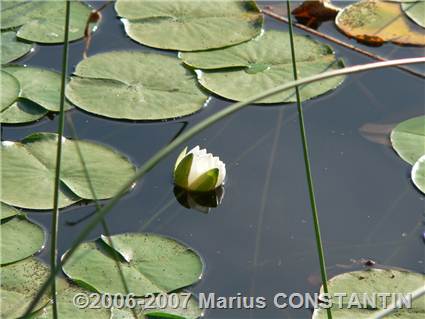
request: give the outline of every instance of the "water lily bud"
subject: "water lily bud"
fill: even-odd
[[[187,151],[187,146],[177,158],[174,170],[174,181],[176,185],[187,190],[197,192],[207,192],[213,190],[223,184],[226,173],[225,165],[219,158],[214,156],[210,153],[207,153],[206,149],[201,149],[198,145],[188,152]]]

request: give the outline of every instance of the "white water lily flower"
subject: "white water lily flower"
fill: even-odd
[[[187,146],[178,157],[175,164],[174,171],[174,181],[176,185],[190,191],[204,192],[211,191],[215,189],[224,183],[226,172],[225,165],[218,157],[214,156],[205,149],[201,149],[198,145],[188,152],[187,151]]]

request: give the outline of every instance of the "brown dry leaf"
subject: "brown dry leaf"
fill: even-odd
[[[305,1],[291,12],[296,17],[297,21],[309,27],[315,29],[319,27],[322,22],[334,19],[339,11],[339,9],[332,5],[326,0],[313,0],[315,1],[308,0],[310,1]]]
[[[335,20],[338,27],[347,35],[355,38],[360,42],[375,45],[380,45],[387,41],[399,44],[425,46],[425,33],[414,30],[415,28],[405,15],[398,3],[394,3],[377,0],[364,0],[344,8],[338,15]]]

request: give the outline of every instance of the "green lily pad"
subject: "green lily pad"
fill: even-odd
[[[394,149],[398,154],[401,158],[412,165],[423,155],[425,154],[425,116],[419,116],[405,121],[400,123],[392,130],[390,138],[392,145]]]
[[[75,75],[67,87],[66,95],[69,100],[80,108],[89,112],[108,117],[120,119],[143,120],[154,120],[174,118],[190,114],[200,110],[208,98],[197,86],[196,80],[192,72],[183,67],[178,59],[164,55],[145,53],[134,51],[115,51],[96,55],[82,61],[76,67]]]
[[[122,19],[126,32],[130,38],[142,44],[157,48],[174,50],[189,51],[205,50],[215,48],[219,48],[237,44],[251,39],[260,34],[263,22],[263,17],[254,1],[234,1],[230,0],[222,1],[194,0],[190,1],[184,0],[161,1],[143,0],[139,1],[125,0],[118,0],[115,5],[116,12]]]
[[[11,31],[6,32],[1,32],[0,40],[1,52],[1,64],[5,64],[15,60],[23,56],[32,50],[32,45],[18,40],[16,38],[16,33]]]
[[[424,28],[425,28],[425,1],[416,1],[418,2],[410,3],[402,3],[402,9],[415,23]]]
[[[19,214],[19,211],[15,208],[11,206],[7,205],[3,203],[0,203],[1,204],[0,213],[0,220],[2,220],[16,215]]]
[[[1,201],[9,205],[31,209],[53,209],[53,190],[56,160],[57,135],[52,133],[36,133],[26,137],[21,142],[3,141],[1,149],[2,181]],[[78,141],[97,199],[105,199],[113,197],[135,172],[135,167],[121,154],[105,146],[85,141]],[[76,141],[64,138],[61,165],[61,179],[59,199],[59,207],[66,207],[82,199],[91,200],[95,199],[91,193],[89,185],[84,173],[84,168],[79,159],[76,147]]]
[[[1,267],[1,275],[0,292],[1,296],[0,300],[1,314],[3,319],[13,319],[21,317],[25,312],[42,285],[47,279],[50,274],[49,268],[44,264],[36,259],[31,257],[16,263]],[[49,298],[45,295],[41,299],[34,309],[35,311],[43,307],[49,302]]]
[[[43,228],[29,221],[25,215],[18,215],[0,224],[1,244],[0,242],[1,260],[1,265],[12,263],[28,257],[38,252],[43,248],[45,241]]]
[[[2,112],[18,99],[18,98],[20,91],[20,85],[18,80],[12,75],[8,73],[1,70],[1,93],[2,91],[0,98],[0,111]]]
[[[421,192],[425,194],[425,155],[423,155],[423,156],[419,158],[417,162],[414,165],[411,172],[411,177],[414,184]]]
[[[19,99],[1,112],[0,113],[0,123],[5,124],[22,124],[36,121],[40,119],[46,115],[49,111],[35,103],[28,100],[23,99]]]
[[[411,293],[422,286],[425,279],[423,274],[392,269],[378,269],[374,268],[360,271],[356,271],[340,274],[329,280],[328,287],[330,295],[337,294],[347,294],[347,297],[339,298],[337,297],[333,298],[333,305],[331,309],[333,318],[354,319],[362,319],[371,318],[375,312],[382,310],[383,306],[381,299],[377,299],[375,306],[369,302],[365,303],[364,298],[365,294],[372,300],[373,294],[384,293],[400,293],[404,295]],[[424,317],[425,313],[425,295],[412,302],[412,308],[408,309],[405,307],[385,318],[391,319],[401,318],[408,319],[419,319]],[[327,314],[326,309],[318,308],[313,313],[312,319],[327,319]],[[359,298],[362,309],[358,306],[347,307],[350,303],[350,298],[354,295]],[[351,305],[355,304],[352,300]],[[324,291],[322,286],[321,292]]]
[[[289,33],[271,30],[266,32],[260,37],[245,43],[232,47],[202,52],[184,53],[180,54],[181,59],[189,66],[199,69],[198,74],[198,80],[201,85],[210,91],[228,99],[240,101],[252,96],[256,92],[260,92],[293,81],[292,62],[289,41]],[[337,60],[331,48],[324,44],[314,41],[307,37],[296,35],[294,39],[297,53],[297,65],[300,79],[327,71],[343,68],[343,60]],[[333,90],[342,83],[344,77],[336,77],[302,86],[300,91],[302,100],[306,100]],[[261,100],[256,103],[286,103],[296,101],[295,90],[289,90]]]
[[[122,257],[121,266],[124,276],[127,280],[129,291],[137,296],[145,296],[150,293],[164,293],[188,286],[198,281],[202,273],[203,264],[200,258],[194,251],[175,240],[158,235],[141,233],[128,233],[110,236],[116,251]],[[87,242],[80,245],[74,254],[64,266],[63,271],[72,280],[90,287],[95,290],[102,293],[126,293],[124,288],[108,241],[103,238],[93,242]]]
[[[31,101],[52,112],[60,112],[60,99],[61,77],[60,73],[36,67],[12,66],[7,66],[2,68],[3,70],[14,76],[20,83],[21,89],[19,97]],[[65,105],[65,110],[69,110],[71,107],[67,102]]]
[[[64,41],[65,1],[2,1],[1,15],[2,19],[1,28],[3,30],[13,28],[18,28],[17,37],[23,39],[33,42],[53,44],[54,43],[61,43]],[[91,8],[79,1],[72,1],[70,11],[69,41],[73,41],[84,37],[84,31],[91,12]]]

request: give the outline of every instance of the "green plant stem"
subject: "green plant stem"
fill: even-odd
[[[319,258],[320,269],[323,289],[324,293],[328,294],[327,277],[326,267],[320,227],[318,215],[318,211],[315,196],[313,179],[311,169],[307,137],[301,100],[299,87],[295,85],[295,87],[300,134],[302,142],[304,160],[307,182],[314,227],[316,246]],[[292,19],[290,4],[290,0],[286,0],[286,3],[288,15],[288,22],[291,53],[294,81],[298,80],[295,48],[294,41]],[[332,319],[331,308],[326,308],[328,319]]]
[[[58,234],[59,212],[59,189],[61,181],[60,178],[62,147],[62,140],[64,128],[64,116],[65,94],[65,89],[68,65],[68,49],[70,14],[70,0],[67,0],[65,4],[66,8],[64,30],[64,41],[62,61],[61,86],[60,97],[60,107],[57,134],[58,134],[56,157],[55,179],[53,203],[53,210],[51,230],[51,237],[50,266],[52,274],[55,274],[55,270],[57,269],[57,240]],[[52,306],[53,318],[57,319],[58,315],[56,295],[56,281],[54,276],[51,282]]]
[[[94,215],[92,219],[80,233],[74,241],[70,249],[61,262],[61,267],[65,264],[73,254],[77,248],[97,225],[108,212],[112,209],[131,187],[135,183],[154,167],[159,162],[183,143],[199,132],[205,129],[220,120],[249,105],[254,102],[271,96],[294,87],[338,76],[399,65],[403,65],[421,63],[425,63],[425,57],[400,59],[382,62],[377,62],[354,66],[322,73],[299,80],[280,85],[253,96],[243,101],[235,103],[212,115],[207,118],[183,133],[173,141],[161,149],[156,153],[143,165],[137,170],[135,174],[108,203]],[[37,303],[56,274],[61,270],[58,266],[46,281],[41,287],[38,293],[29,306],[24,316],[28,316],[34,308]]]

